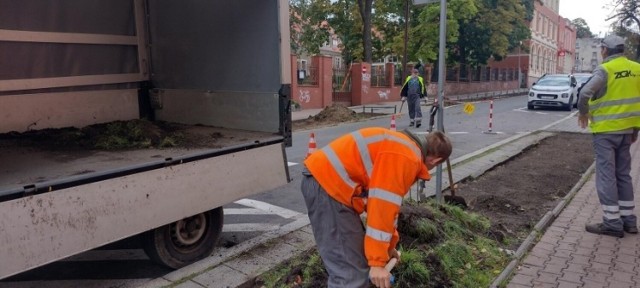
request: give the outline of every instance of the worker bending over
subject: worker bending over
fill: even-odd
[[[301,187],[318,250],[329,276],[328,287],[369,287],[369,280],[377,287],[385,288],[390,287],[390,273],[383,268],[392,257],[398,257],[396,246],[399,240],[397,229],[398,216],[403,199],[413,183],[419,179],[427,180],[431,178],[429,170],[446,160],[452,152],[451,141],[442,132],[433,132],[426,136],[416,135],[408,131],[397,132],[382,128],[365,128],[340,137],[321,149],[313,153],[305,160]],[[366,227],[364,227],[359,215],[366,212]]]

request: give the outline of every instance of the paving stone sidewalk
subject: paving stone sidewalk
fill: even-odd
[[[552,223],[537,243],[519,265],[510,281],[506,287],[511,288],[540,287],[568,288],[575,287],[612,287],[616,288],[635,287],[640,287],[640,235],[627,234],[621,239],[609,236],[604,236],[592,234],[585,231],[585,223],[602,222],[602,212],[595,188],[595,175],[591,175],[590,179],[584,185],[576,194],[574,198]],[[636,193],[640,187],[640,144],[636,143],[632,146],[632,171],[633,183]],[[640,206],[640,197],[635,196],[636,207]]]

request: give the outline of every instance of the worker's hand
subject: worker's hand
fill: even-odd
[[[394,248],[390,248],[388,252],[390,258],[396,258],[398,261],[399,263],[400,259],[400,255],[398,251]]]
[[[391,282],[390,284],[391,274],[383,267],[371,267],[369,275],[370,280],[373,285],[379,288],[391,288]]]
[[[589,120],[589,116],[588,114],[582,115],[584,114],[579,114],[578,119],[578,124],[580,128],[585,129],[588,125]]]
[[[401,97],[401,101],[404,102],[406,101],[407,97],[403,97],[405,96]]]

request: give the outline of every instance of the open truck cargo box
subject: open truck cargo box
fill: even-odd
[[[64,152],[0,145],[0,260],[0,279],[88,250],[147,231],[164,227],[239,199],[286,184],[289,180],[284,149],[291,139],[288,1],[281,0],[109,0],[74,0],[26,1],[0,0],[0,118],[0,134],[18,137],[24,131],[73,127],[79,128],[94,124],[143,118],[153,120],[210,126],[245,135],[222,147],[211,149],[172,149],[117,152],[95,150],[65,161]],[[196,259],[189,259],[166,266],[179,266]]]

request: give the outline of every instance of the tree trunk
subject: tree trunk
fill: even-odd
[[[402,60],[401,81],[404,81],[408,75],[407,70],[409,69],[406,69],[408,60],[408,38],[409,16],[409,0],[405,0],[405,17],[404,38],[404,47],[403,56]]]
[[[359,11],[363,22],[363,47],[364,49],[363,62],[372,63],[372,52],[371,29],[371,20],[372,4],[373,0],[358,0],[357,2],[359,7]]]

